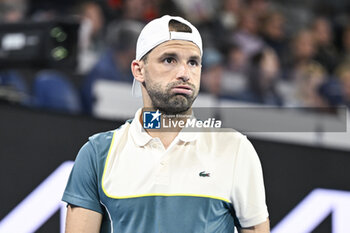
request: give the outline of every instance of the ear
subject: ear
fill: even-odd
[[[142,83],[143,81],[144,83],[144,77],[143,73],[144,74],[143,70],[144,66],[144,62],[142,61],[137,60],[133,60],[131,64],[131,70],[133,75],[136,80]]]

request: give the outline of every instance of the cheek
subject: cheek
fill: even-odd
[[[166,91],[167,87],[168,82],[169,83],[163,75],[158,72],[152,72],[150,71],[146,73],[144,81],[147,89],[154,91],[158,91],[162,92]]]
[[[199,71],[194,72],[193,77],[193,83],[197,86],[199,87],[200,82],[201,78],[201,69],[197,70]]]
[[[168,82],[176,75],[175,71],[170,69],[167,69],[161,66],[156,67],[154,66],[148,68],[146,74],[146,78],[147,80],[151,80],[153,82],[159,83]]]

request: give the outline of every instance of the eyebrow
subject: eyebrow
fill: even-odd
[[[192,56],[191,55],[190,60],[194,60],[198,62],[201,62],[201,57],[197,56]]]
[[[160,55],[159,58],[161,60],[166,57],[171,57],[178,58],[178,55],[175,53],[164,53]]]

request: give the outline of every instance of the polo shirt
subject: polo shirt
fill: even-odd
[[[246,137],[238,132],[180,132],[166,150],[159,138],[153,138],[143,130],[139,120],[142,110],[138,109],[132,121],[128,121],[119,128],[115,130],[94,135],[89,140],[79,151],[66,188],[62,200],[70,204],[98,212],[103,215],[101,232],[142,233],[221,233],[234,232],[234,226],[249,227],[266,221],[268,213],[265,201],[265,194],[262,171],[259,159],[253,147]]]

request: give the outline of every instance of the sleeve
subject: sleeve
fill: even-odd
[[[258,156],[254,148],[247,138],[245,136],[241,141],[235,161],[234,168],[234,172],[232,192],[232,196],[231,196],[235,213],[241,227],[249,227],[257,225],[265,221],[268,217],[268,212],[265,199],[265,192],[262,169]]]
[[[89,141],[81,149],[78,154],[74,164],[73,168],[69,177],[67,185],[62,198],[63,201],[73,205],[92,210],[103,214],[103,208],[101,207],[100,200],[98,192],[98,184],[96,153],[93,147]]]

